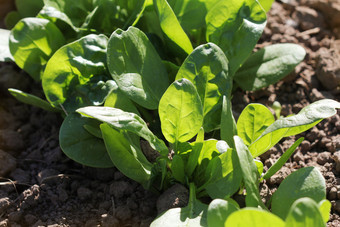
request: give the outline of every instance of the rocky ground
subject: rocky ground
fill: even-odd
[[[145,191],[140,185],[128,179],[115,169],[96,169],[81,166],[68,159],[61,151],[58,144],[58,131],[62,121],[61,116],[16,102],[7,92],[7,88],[12,87],[41,96],[41,88],[13,64],[0,63],[0,222],[1,226],[148,226],[157,214],[157,199],[159,204],[170,198],[169,194],[164,197]],[[310,103],[323,98],[329,98],[340,101],[340,16],[340,0],[283,0],[274,4],[268,16],[268,23],[258,48],[274,43],[290,42],[302,45],[307,51],[306,59],[287,77],[276,84],[257,92],[247,92],[237,91],[233,101],[236,115],[248,102],[260,102],[270,107],[274,101],[279,101],[283,108],[281,114],[285,116],[296,112]],[[328,226],[340,226],[340,114],[324,121],[312,129],[298,136],[286,139],[261,157],[266,169],[297,139],[303,135],[305,139],[288,163],[268,181],[261,184],[261,193],[265,199],[273,193],[281,181],[294,170],[306,166],[318,166],[326,180],[327,198],[332,204],[331,216]]]

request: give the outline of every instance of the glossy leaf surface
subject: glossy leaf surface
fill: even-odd
[[[2,29],[0,29],[0,62],[13,61],[15,61],[14,60],[10,52],[9,47],[9,42],[10,30]]]

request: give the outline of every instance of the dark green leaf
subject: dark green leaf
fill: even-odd
[[[17,9],[19,13],[22,18],[27,17],[35,17],[39,12],[42,8],[44,4],[43,0],[35,0],[31,1],[23,0],[15,0],[16,9]]]
[[[167,88],[169,83],[166,69],[156,51],[151,43],[143,32],[136,28],[130,27],[126,32],[120,29],[116,30],[111,36],[108,45],[108,49],[107,58],[109,70],[112,76],[126,96],[140,105],[149,109],[157,109],[159,101],[161,97]]]
[[[42,78],[42,84],[47,99],[55,106],[63,105],[68,112],[72,112],[81,107],[92,105],[99,105],[103,104],[106,98],[116,85],[107,74],[105,63],[106,57],[107,37],[103,35],[89,35],[64,46],[57,51],[48,62]]]
[[[326,198],[326,190],[325,181],[322,175],[319,170],[315,167],[306,167],[298,170],[289,175],[286,179],[284,179],[277,190],[273,195],[271,204],[272,212],[280,217],[280,218],[285,219],[287,216],[289,209],[296,200],[303,197],[308,197],[313,199],[317,203]]]
[[[249,0],[229,0],[227,1],[218,1],[215,5],[208,13],[206,17],[207,28],[206,35],[208,41],[217,44],[225,53],[229,61],[229,70],[231,77],[244,62],[252,51],[261,35],[266,24],[266,15],[262,8],[257,1]]]
[[[80,115],[76,113],[71,113],[65,118],[63,123],[61,126],[59,136],[60,146],[64,153],[71,159],[84,165],[98,168],[102,168],[113,167],[113,164],[106,150],[103,140],[99,139],[88,132],[83,126],[86,124],[90,125],[94,127],[99,127],[99,122],[93,119],[86,118],[80,117]]]
[[[10,36],[9,43],[10,51],[17,65],[24,70],[29,73],[31,77],[38,81],[40,80],[44,69],[46,64],[48,60],[57,49],[62,46],[65,42],[63,35],[57,27],[51,22],[45,19],[37,18],[26,18],[19,21],[12,30]]]
[[[322,119],[330,117],[337,113],[336,109],[340,108],[340,103],[336,101],[328,99],[324,99],[313,103],[308,106],[304,108],[296,115],[281,119],[277,120],[264,131],[249,147],[250,152],[252,153],[253,157],[259,156],[272,147],[284,137],[295,135],[305,131],[311,128],[320,122]]]
[[[224,95],[223,98],[222,106],[221,121],[221,130],[220,128],[221,139],[227,142],[228,145],[233,148],[235,147],[233,137],[235,135],[237,135],[237,126],[232,111],[232,107],[231,100]]]
[[[222,96],[230,97],[232,86],[232,79],[229,75],[228,70],[228,61],[222,50],[219,47],[212,43],[208,43],[198,47],[187,57],[177,73],[176,80],[183,78],[190,80],[195,86],[203,104],[204,122],[203,126],[205,131],[208,132],[213,130],[219,127],[221,118]]]
[[[149,180],[150,181],[152,164],[147,161],[141,150],[139,146],[133,146],[129,140],[126,133],[121,132],[113,128],[109,124],[105,123],[100,125],[100,128],[102,132],[106,148],[111,159],[114,164],[123,174],[145,186],[147,185]]]
[[[161,128],[164,136],[170,143],[181,142],[185,142],[189,140],[197,134],[202,125],[203,121],[203,114],[201,101],[195,87],[189,80],[185,79],[181,79],[171,84],[162,97],[159,104],[159,115],[161,123]]]
[[[22,18],[18,11],[12,11],[8,13],[5,18],[5,25],[7,29],[12,29]]]
[[[263,177],[263,179],[268,179],[272,176],[286,163],[297,147],[301,144],[304,139],[303,137],[299,139],[284,153],[283,154],[274,164],[274,165],[271,166]]]
[[[326,226],[324,222],[321,214],[318,208],[318,204],[313,200],[307,197],[306,197],[298,199],[294,202],[290,209],[286,219],[286,226],[299,227],[313,226],[314,227],[324,227]]]
[[[244,226],[259,227],[286,227],[285,222],[278,217],[269,212],[260,209],[252,208],[245,208],[238,211],[232,213],[228,218],[224,226],[231,226],[231,227],[235,226],[246,227]]]
[[[183,184],[187,183],[186,182],[186,178],[184,168],[184,163],[182,157],[178,155],[174,155],[174,156],[171,163],[171,169],[173,176],[175,179]]]
[[[207,214],[207,218],[208,226],[217,227],[222,227],[226,226],[224,224],[227,219],[229,215],[238,210],[238,208],[236,207],[231,203],[225,200],[219,199],[215,199],[209,204]]]
[[[159,18],[161,28],[165,34],[169,39],[175,47],[175,52],[179,52],[180,55],[184,55],[189,54],[193,51],[193,48],[189,39],[177,19],[172,9],[166,0],[153,0],[154,6]]]
[[[237,122],[238,137],[241,137],[247,147],[256,140],[265,130],[269,126],[274,123],[275,120],[273,115],[268,108],[261,104],[249,104],[243,110]]]
[[[249,207],[257,207],[259,206],[265,209],[265,206],[262,201],[260,196],[258,187],[259,175],[257,168],[255,164],[252,156],[247,147],[239,136],[234,136],[234,140],[237,153],[239,161],[239,165],[241,166],[241,170],[243,177],[247,193],[246,196],[246,205]]]
[[[302,47],[296,44],[275,44],[263,48],[258,51],[250,56],[247,60],[237,72],[234,77],[234,78],[237,83],[243,90],[254,91],[264,87],[266,87],[277,82],[281,79],[287,75],[305,58],[306,52]]]
[[[119,109],[108,107],[85,107],[77,110],[80,113],[85,116],[94,118],[100,121],[107,123],[113,127],[120,130],[125,130],[135,134],[143,138],[149,142],[152,148],[160,152],[163,156],[167,156],[168,152],[168,149],[162,140],[155,136],[148,128],[146,124],[141,117],[133,113],[126,112]]]
[[[13,96],[18,100],[24,103],[38,107],[48,111],[56,112],[60,112],[61,110],[52,106],[51,105],[51,104],[44,100],[38,97],[21,91],[16,89],[8,89],[8,90],[12,96]]]

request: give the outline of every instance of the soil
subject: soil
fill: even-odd
[[[63,119],[57,114],[48,112],[17,102],[7,93],[7,88],[14,87],[42,97],[41,86],[33,81],[12,63],[0,63],[0,217],[0,226],[148,226],[157,214],[157,210],[163,210],[165,206],[184,206],[185,197],[181,201],[177,199],[187,196],[187,190],[175,185],[177,193],[166,192],[164,196],[148,192],[135,182],[127,178],[114,168],[108,169],[98,169],[81,166],[67,158],[59,148],[58,131]],[[253,102],[262,103],[270,107],[274,101],[280,102],[283,108],[281,114],[285,116],[297,112],[307,105],[317,100],[328,98],[340,101],[340,16],[340,2],[336,0],[284,0],[274,3],[268,15],[268,23],[257,49],[273,43],[297,43],[303,46],[307,52],[305,60],[289,75],[281,81],[257,92],[236,91],[233,102],[236,117],[247,104]],[[299,135],[285,139],[269,151],[260,157],[264,164],[266,171],[282,153],[302,135],[305,140],[281,170],[270,179],[260,185],[262,198],[266,201],[286,176],[297,169],[306,166],[317,166],[326,179],[327,199],[331,201],[332,209],[328,226],[340,226],[340,112],[334,116],[325,120],[312,129]]]

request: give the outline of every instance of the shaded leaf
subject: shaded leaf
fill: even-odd
[[[237,125],[234,117],[232,111],[232,105],[231,100],[224,95],[223,98],[222,107],[221,120],[221,124],[220,135],[222,140],[226,141],[229,146],[233,148],[235,147],[233,137],[235,135],[237,135]]]
[[[229,215],[238,210],[238,208],[236,207],[231,203],[225,200],[219,199],[215,199],[209,204],[207,214],[207,218],[208,226],[219,227],[224,227],[225,222],[229,216]]]

